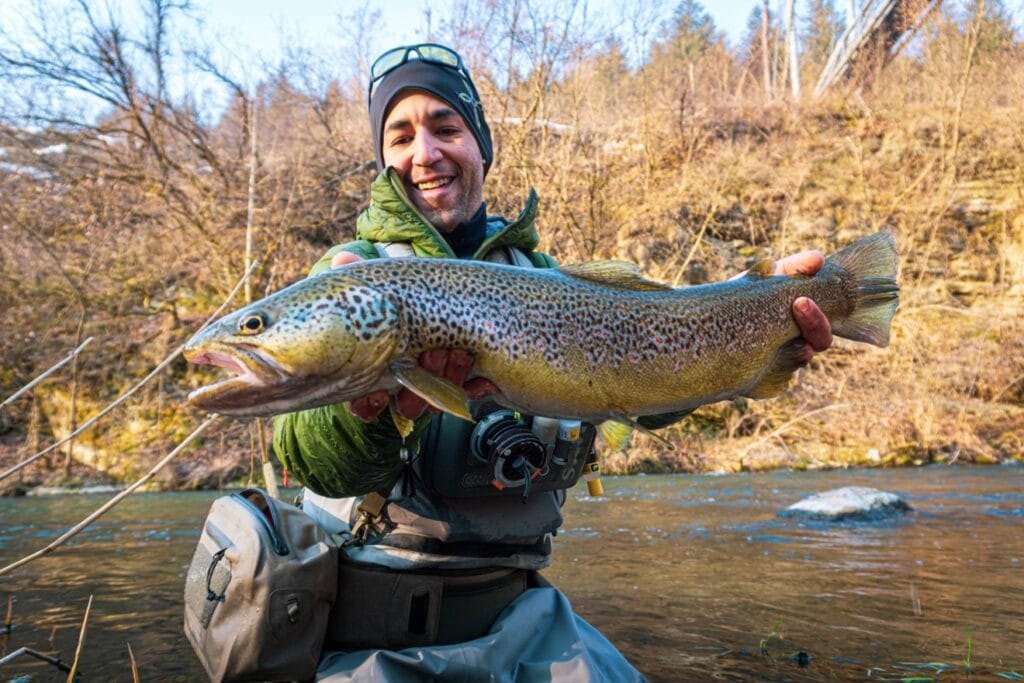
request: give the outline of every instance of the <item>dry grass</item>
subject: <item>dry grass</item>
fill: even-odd
[[[627,68],[610,41],[546,6],[529,15],[545,31],[510,42],[509,3],[495,2],[466,14],[438,39],[459,45],[477,76],[499,151],[485,189],[492,213],[515,213],[532,185],[541,194],[541,247],[564,262],[610,257],[634,260],[650,277],[682,285],[727,279],[757,260],[815,247],[827,253],[877,229],[893,230],[900,248],[902,296],[891,346],[885,351],[842,342],[816,360],[782,398],[707,406],[670,431],[674,453],[640,436],[627,454],[607,454],[611,471],[717,470],[1021,459],[1024,446],[1024,346],[1020,311],[1024,294],[1024,109],[1024,56],[1019,45],[984,39],[971,48],[969,24],[936,11],[915,54],[899,58],[868,87],[840,91],[824,102],[766,102],[747,55],[716,43],[686,58],[668,49],[655,49],[643,68]],[[361,83],[320,79],[317,63],[295,58],[253,92],[240,89],[220,121],[205,123],[189,107],[140,88],[103,119],[84,126],[54,125],[34,134],[10,125],[0,129],[8,163],[37,163],[49,176],[0,173],[0,313],[10,334],[0,335],[0,396],[8,395],[88,335],[97,338],[78,367],[77,423],[132,384],[187,337],[245,269],[242,263],[252,107],[258,108],[259,163],[255,190],[256,296],[299,278],[324,248],[350,239],[373,173]],[[205,377],[181,361],[116,420],[80,443],[77,458],[122,477],[147,468],[194,420],[182,398]],[[48,383],[0,415],[0,461],[7,465],[68,429],[70,389],[65,379]],[[248,469],[246,427],[238,423],[197,450],[194,468],[168,475],[167,486],[210,485]],[[70,145],[64,155],[41,157],[31,151],[56,141]],[[59,476],[58,459],[28,476],[32,480]],[[124,57],[147,69],[147,54],[127,50]],[[504,64],[521,65],[509,85]],[[35,83],[53,85],[37,70]]]

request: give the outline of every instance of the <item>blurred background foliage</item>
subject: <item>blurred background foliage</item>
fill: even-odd
[[[891,348],[882,351],[839,341],[811,365],[783,398],[710,405],[668,432],[676,452],[640,436],[625,453],[604,454],[611,471],[719,470],[1013,460],[1024,452],[1024,205],[1024,45],[1007,9],[994,0],[946,3],[927,13],[912,41],[896,55],[862,59],[819,98],[811,94],[847,21],[832,0],[813,0],[797,23],[799,68],[790,68],[783,21],[753,0],[746,34],[730,46],[699,1],[682,0],[664,22],[647,2],[623,2],[615,31],[588,17],[583,3],[487,0],[463,3],[422,38],[458,48],[477,80],[499,152],[485,189],[491,213],[515,214],[532,186],[541,194],[541,248],[563,262],[607,258],[634,260],[648,276],[682,286],[728,278],[757,260],[815,247],[826,253],[875,230],[892,230],[901,248],[903,290]],[[297,47],[274,64],[250,65],[244,82],[205,40],[200,15],[184,1],[146,0],[143,20],[127,22],[104,3],[37,3],[19,33],[0,27],[0,397],[7,397],[91,335],[95,340],[76,362],[0,413],[0,465],[7,467],[65,434],[129,388],[178,347],[222,301],[246,269],[246,243],[258,264],[247,295],[256,299],[300,278],[325,248],[351,239],[375,171],[366,120],[366,67],[388,35],[368,4],[339,20],[352,76],[340,79],[324,57]],[[199,421],[183,396],[210,376],[179,359],[100,425],[2,486],[9,490],[38,482],[129,478],[146,469]],[[227,422],[163,476],[166,487],[217,486],[248,475],[260,437],[246,422]],[[202,89],[215,87],[226,106],[210,107]]]

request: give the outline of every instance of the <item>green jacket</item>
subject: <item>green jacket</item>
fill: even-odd
[[[281,462],[307,487],[320,494],[335,498],[386,490],[396,481],[403,467],[401,452],[403,441],[387,411],[378,419],[366,424],[353,416],[342,403],[278,416],[274,420],[274,449]],[[392,169],[387,169],[371,184],[371,204],[357,219],[357,240],[331,249],[312,267],[310,276],[328,270],[333,255],[344,250],[368,259],[379,257],[375,243],[400,242],[410,244],[418,257],[455,258],[455,254],[438,230],[418,211],[408,197],[400,180]],[[487,236],[472,259],[481,259],[494,248],[515,247],[525,252],[535,267],[557,267],[549,255],[533,251],[538,243],[535,221],[538,199],[532,189],[525,206],[516,220],[509,222],[499,217],[488,217]],[[429,412],[415,422],[414,429],[403,445],[413,454],[420,436],[433,415]]]

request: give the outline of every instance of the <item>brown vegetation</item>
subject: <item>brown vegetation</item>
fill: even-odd
[[[1024,56],[998,6],[933,12],[913,49],[907,50],[864,88],[851,81],[822,101],[764,100],[759,35],[732,49],[708,26],[698,3],[683,2],[671,24],[661,27],[638,6],[626,20],[647,57],[632,65],[625,56],[633,47],[585,26],[578,8],[495,0],[467,6],[430,38],[457,46],[477,77],[499,151],[486,188],[491,212],[514,213],[532,185],[542,197],[542,247],[563,262],[610,257],[634,260],[652,278],[683,284],[725,279],[759,259],[816,247],[827,253],[871,231],[892,229],[900,246],[902,296],[891,348],[880,350],[838,341],[779,399],[710,405],[669,431],[675,453],[641,436],[627,454],[607,454],[606,463],[614,471],[718,470],[1022,459],[1024,450],[1024,109]],[[151,0],[146,26],[133,30],[83,4],[38,24],[36,39],[0,34],[0,84],[24,97],[0,109],[0,320],[0,397],[7,397],[90,335],[96,339],[78,361],[0,413],[0,465],[9,466],[82,422],[140,379],[190,335],[244,272],[247,223],[258,261],[254,298],[297,279],[328,246],[351,238],[374,172],[365,115],[365,80],[328,77],[311,57],[290,57],[252,88],[233,81],[208,53],[176,54],[167,41],[169,27],[187,25],[176,4]],[[198,421],[183,396],[207,376],[179,359],[124,409],[74,442],[74,450],[24,473],[27,482],[98,473],[120,480],[146,470]],[[215,486],[248,469],[255,436],[239,421],[222,427],[165,479],[168,486]],[[214,119],[193,94],[171,95],[169,63],[188,63],[230,92],[230,105]],[[826,55],[808,49],[801,66],[810,81]],[[821,15],[804,44],[818,47],[831,24]],[[73,110],[84,93],[103,106],[98,116]]]

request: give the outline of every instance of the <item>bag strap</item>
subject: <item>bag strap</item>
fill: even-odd
[[[485,261],[528,268],[534,268],[533,263],[524,251],[516,247],[505,246],[493,249],[488,252],[484,259]],[[410,243],[400,242],[375,242],[374,246],[381,258],[406,258],[415,256],[415,251]]]
[[[515,247],[506,246],[492,249],[486,254],[484,260],[493,263],[529,268],[534,267],[532,262],[523,250]]]
[[[410,243],[402,242],[375,242],[374,245],[380,257],[385,258],[406,258],[415,256],[415,251]]]

